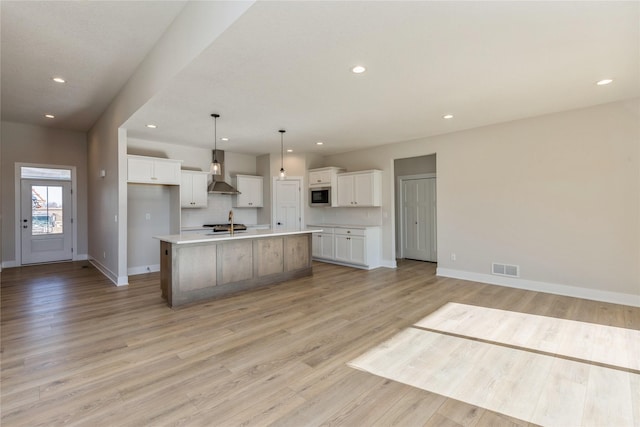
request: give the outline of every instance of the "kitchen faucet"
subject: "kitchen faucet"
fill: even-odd
[[[230,223],[229,231],[232,236],[234,233],[233,213],[233,212],[231,209],[229,212],[228,220]]]

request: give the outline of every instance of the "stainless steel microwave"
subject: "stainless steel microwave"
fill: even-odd
[[[309,203],[311,207],[316,207],[331,206],[331,187],[321,187],[319,188],[310,188]]]

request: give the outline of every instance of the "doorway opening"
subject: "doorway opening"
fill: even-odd
[[[436,161],[436,154],[403,159],[394,160],[394,171],[396,186],[396,198],[395,202],[396,212],[396,254],[399,259],[410,259],[437,263],[437,232]]]
[[[73,220],[75,203],[73,191],[73,179],[75,175],[75,168],[71,167],[35,165],[16,165],[16,216],[18,232],[16,236],[16,258],[20,256],[20,265],[73,260],[76,237],[75,225]]]

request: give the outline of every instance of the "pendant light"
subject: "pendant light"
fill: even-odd
[[[285,168],[284,170],[283,163],[284,156],[283,141],[283,136],[286,131],[282,129],[279,131],[281,135],[281,166],[279,178],[281,179],[285,179],[286,175]]]
[[[216,157],[217,145],[217,118],[221,116],[215,113],[210,116],[214,118],[214,144],[213,161],[210,167],[210,175],[220,175],[221,167],[220,163],[218,162]]]

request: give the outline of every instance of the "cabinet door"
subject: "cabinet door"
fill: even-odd
[[[236,198],[236,207],[263,207],[263,201],[262,195],[263,187],[263,182],[262,177],[238,176],[237,179],[237,189],[242,194],[238,194]]]
[[[322,255],[322,235],[319,233],[313,233],[312,236],[312,256],[315,257],[321,257]]]
[[[334,237],[335,245],[335,259],[339,261],[347,262],[351,262],[350,249],[350,236],[336,234]]]
[[[198,208],[207,207],[207,179],[208,175],[205,173],[182,171],[180,193],[181,207],[186,208]]]
[[[358,236],[351,236],[349,242],[350,240],[350,262],[365,265],[367,264],[366,253],[366,242],[364,237]]]
[[[313,172],[309,172],[309,185],[313,186],[314,185],[321,185],[323,182],[322,175],[322,171],[315,171]]]
[[[153,161],[154,169],[152,177],[151,176],[152,181],[164,184],[171,184],[180,185],[181,181],[181,176],[180,163],[173,161]]]
[[[208,203],[208,194],[207,190],[208,180],[208,174],[204,173],[197,173],[192,175],[192,197],[193,207],[207,207]]]
[[[331,185],[331,178],[332,170],[327,170],[325,171],[314,171],[309,173],[309,185],[314,186]]]
[[[327,234],[321,233],[320,235],[322,240],[321,251],[321,257],[328,259],[334,259],[334,234]]]
[[[338,206],[343,207],[348,207],[353,206],[353,200],[354,202],[353,193],[353,176],[349,175],[350,176],[338,176],[337,183],[337,192]]]
[[[368,174],[353,175],[353,204],[357,206],[372,206],[374,201],[373,196],[373,174]]]
[[[134,157],[129,157],[127,162],[128,180],[130,182],[138,182],[147,183],[152,182],[151,178],[153,175],[154,163],[153,159],[138,158]]]
[[[193,191],[193,175],[188,173],[182,172],[180,188],[180,193],[181,207],[185,208],[189,208],[193,207],[192,195]]]

